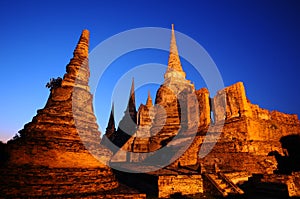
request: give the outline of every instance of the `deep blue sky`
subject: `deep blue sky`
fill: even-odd
[[[245,84],[247,95],[251,102],[271,110],[277,110],[287,113],[295,113],[300,115],[300,14],[300,1],[274,1],[238,1],[145,1],[62,1],[24,1],[2,0],[0,4],[0,17],[1,37],[0,60],[1,69],[0,88],[1,93],[0,126],[0,140],[6,141],[21,129],[25,123],[29,122],[36,113],[37,109],[43,108],[49,95],[49,90],[44,87],[51,77],[63,76],[65,72],[65,67],[71,57],[72,53],[82,29],[88,28],[91,33],[90,50],[102,41],[118,33],[129,29],[143,27],[157,27],[170,28],[170,24],[174,23],[177,30],[193,38],[203,46],[217,65],[226,86],[242,80]],[[151,62],[151,56],[155,55],[154,62],[167,63],[167,53],[147,52],[134,55],[129,54],[129,59],[119,60],[119,65],[123,65],[128,71],[133,65]],[[109,106],[104,110],[96,110],[100,125],[105,125],[109,111]],[[144,96],[137,96],[137,105],[145,101],[144,91],[137,93]],[[187,72],[187,78],[194,81],[198,90],[202,85]],[[129,62],[136,57],[140,62]],[[106,96],[95,96],[99,99]]]

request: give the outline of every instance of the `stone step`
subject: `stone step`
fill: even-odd
[[[230,194],[232,195],[241,194],[244,192],[240,190],[240,189],[233,184],[231,184],[227,178],[223,175],[221,174],[217,174],[218,173],[214,174],[207,174],[207,175],[211,180],[218,190],[223,196],[224,197],[228,196]]]
[[[225,192],[230,193],[235,193],[235,190],[230,187],[229,187],[225,189]]]
[[[224,190],[228,188],[229,187],[228,184],[227,184],[223,182],[219,184],[218,184],[220,188]]]

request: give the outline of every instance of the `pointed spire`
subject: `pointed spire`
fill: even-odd
[[[170,53],[172,53],[172,54],[177,56],[178,58],[179,63],[180,65],[180,61],[178,55],[178,51],[176,43],[175,33],[174,28],[174,24],[172,24],[171,36],[170,49]]]
[[[109,139],[112,135],[116,130],[115,126],[114,111],[114,103],[112,103],[112,106],[109,120],[107,126],[106,130],[106,134],[105,134]]]
[[[85,30],[82,31],[81,35],[75,50],[74,50],[73,54],[74,58],[77,58],[84,59],[88,58],[89,41],[89,31],[85,29]]]
[[[115,126],[114,115],[114,103],[113,101],[112,106],[109,120],[109,124],[113,124],[111,125]]]
[[[135,91],[134,82],[134,78],[132,78],[132,83],[130,93],[130,97],[133,101],[133,102],[135,106]]]
[[[136,109],[135,96],[134,79],[133,77],[132,79],[132,83],[130,93],[128,104],[126,112],[128,112],[133,120],[136,122],[136,117],[137,113]]]
[[[89,68],[88,60],[89,42],[89,31],[87,30],[83,30],[79,40],[75,49],[73,53],[73,57],[70,61],[66,68],[66,74],[65,74],[63,79],[62,86],[73,86],[77,85],[76,86],[88,89],[87,87],[89,80],[90,73]]]
[[[127,109],[130,107],[135,109],[136,104],[135,103],[135,91],[134,82],[134,78],[132,78],[132,83],[130,91],[129,102],[128,100],[128,105]]]
[[[184,77],[185,79],[186,75],[182,68],[178,52],[176,41],[174,28],[174,24],[172,24],[171,38],[170,47],[170,52],[169,56],[168,65],[167,71],[165,75],[165,79],[169,77],[171,72],[175,72],[174,71],[178,74]]]
[[[125,113],[123,117],[120,121],[118,127],[118,129],[113,137],[113,138],[112,142],[117,146],[120,148],[122,147],[135,132],[137,128],[137,114],[135,102],[134,82],[134,79],[132,79],[132,85],[131,87],[130,94],[127,107],[124,113]],[[113,150],[114,153],[118,151],[114,150]]]
[[[150,89],[148,92],[148,96],[146,104],[147,107],[149,108],[153,106],[152,101],[152,99],[150,93]]]

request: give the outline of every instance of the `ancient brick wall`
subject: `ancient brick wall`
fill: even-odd
[[[77,197],[81,195],[106,190],[110,190],[116,188],[118,185],[114,178],[103,178],[103,176],[111,176],[113,175],[111,171],[104,168],[53,168],[37,166],[23,165],[18,167],[10,166],[5,169],[1,168],[1,174],[0,185],[7,183],[6,186],[1,186],[0,191],[2,197],[4,192],[6,197],[39,197],[37,196],[49,197],[53,196],[60,197],[60,196],[69,195],[73,197]],[[14,182],[14,184],[9,184],[9,182]]]
[[[213,99],[212,108],[214,111],[214,117],[216,124],[218,121],[225,120],[223,119],[228,120],[235,118],[244,117],[251,117],[252,112],[250,106],[246,97],[245,90],[244,86],[242,82],[238,82],[238,83],[232,85],[222,90],[217,92],[217,94]]]
[[[267,173],[272,173],[276,168],[277,163],[274,157],[268,156],[268,153],[275,150],[282,154],[283,152],[279,140],[283,136],[299,132],[300,127],[298,117],[295,115],[286,114],[275,111],[268,111],[250,103],[246,96],[245,90],[243,83],[239,82],[220,91],[212,100],[212,106],[210,106],[208,89],[202,89],[195,92],[198,100],[199,112],[199,122],[198,133],[192,144],[181,157],[172,164],[175,168],[178,164],[182,166],[194,165],[200,162],[203,167],[213,168],[216,163],[222,171],[243,171]],[[219,136],[215,146],[207,156],[200,160],[198,159],[200,149],[204,152],[211,149],[214,139],[207,139],[206,136],[208,129],[211,135]],[[144,139],[134,140],[141,145],[134,146],[138,149],[146,151],[148,139]],[[181,116],[181,124],[186,124],[193,119],[185,115]],[[188,104],[191,108],[194,103],[186,101],[180,105],[185,107],[189,111]],[[146,155],[137,154],[133,159],[139,161],[148,156]],[[210,112],[211,108],[214,112],[214,117],[215,123],[210,123]],[[164,93],[158,96],[168,100],[171,96]],[[173,122],[167,121],[175,126]],[[223,118],[217,114],[222,114]],[[174,118],[179,117],[177,114]],[[163,128],[161,131],[166,132]],[[207,128],[211,124],[210,129]],[[177,99],[174,96],[173,100]],[[202,142],[206,139],[205,143]]]
[[[282,149],[279,141],[281,137],[292,134],[300,134],[300,124],[297,116],[278,112],[279,111],[268,111],[250,103],[246,96],[244,85],[240,82],[221,90],[212,100],[213,104],[214,118],[216,123],[223,121],[224,121],[224,126],[219,128],[222,128],[218,141],[211,152],[204,158],[200,162],[204,165],[210,165],[217,164],[223,171],[236,170],[245,170],[252,172],[270,173],[277,165],[276,160],[272,157],[268,156],[268,153],[275,150],[282,154]],[[210,129],[212,132],[219,127],[216,124]],[[212,143],[208,142],[203,144],[199,147],[205,148],[205,144],[209,146]]]
[[[199,125],[198,132],[206,128],[210,125],[211,119],[211,109],[210,104],[209,91],[205,88],[203,88],[196,91],[195,92],[196,95],[198,100],[199,110]]]
[[[237,83],[218,91],[214,97],[210,99],[210,94],[206,88],[195,91],[194,85],[185,79],[185,74],[182,69],[175,40],[174,30],[171,39],[170,52],[168,68],[164,76],[164,82],[158,90],[156,94],[154,119],[150,120],[145,106],[141,106],[138,113],[139,123],[138,131],[123,147],[124,151],[120,151],[120,156],[123,161],[140,161],[148,158],[147,152],[158,150],[170,143],[175,136],[179,134],[180,138],[175,141],[172,146],[168,146],[175,152],[182,152],[184,148],[186,151],[177,159],[174,154],[172,167],[196,165],[200,163],[204,170],[212,170],[217,166],[222,171],[230,172],[235,171],[246,171],[250,173],[256,172],[265,173],[272,173],[276,168],[277,162],[273,156],[267,156],[272,151],[277,151],[283,155],[280,139],[284,136],[294,134],[300,134],[300,122],[297,115],[286,114],[276,111],[271,111],[261,108],[257,105],[251,103],[247,98],[245,88],[242,82]],[[197,123],[197,135],[191,145],[186,148],[182,147],[191,136],[194,135],[191,129]],[[126,156],[126,150],[132,152],[142,152],[143,154],[133,154],[129,157]],[[207,155],[199,160],[199,153]],[[196,100],[191,96],[196,96]]]
[[[159,176],[158,182],[159,196],[161,198],[168,198],[173,194],[180,193],[183,195],[191,195],[201,193],[203,193],[203,180],[201,176],[202,175],[161,175],[163,176]]]

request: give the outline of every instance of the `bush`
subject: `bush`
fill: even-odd
[[[46,87],[50,89],[51,91],[51,89],[60,87],[62,82],[62,78],[60,77],[56,78],[51,78],[50,80],[46,85]]]

